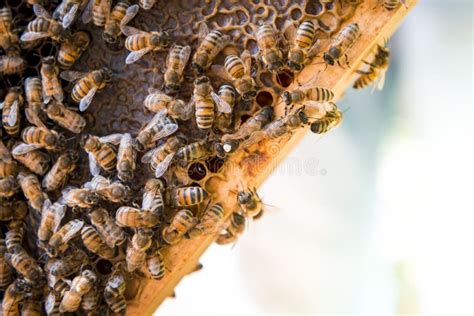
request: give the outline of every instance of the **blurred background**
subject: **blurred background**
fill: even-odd
[[[474,315],[474,257],[472,248],[474,219],[472,198],[473,154],[473,9],[471,0],[460,1],[426,0],[419,3],[391,40],[392,62],[383,92],[349,90],[339,106],[346,111],[343,125],[324,136],[308,135],[260,189],[260,195],[266,203],[278,206],[282,210],[267,213],[260,220],[253,222],[234,248],[211,246],[202,259],[204,269],[185,278],[176,289],[177,300],[167,299],[160,308],[160,314],[181,313],[227,314],[284,313],[342,314],[358,315],[375,314],[392,315],[413,314]]]

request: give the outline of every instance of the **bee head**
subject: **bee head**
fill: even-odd
[[[339,56],[340,54],[340,50],[336,47],[332,47],[327,51],[329,52],[324,53],[323,58],[326,63],[332,66],[334,65],[335,61]]]
[[[287,63],[289,68],[294,71],[298,72],[302,70],[303,69],[303,65],[298,63],[296,63],[292,61],[288,61],[288,63]]]
[[[209,61],[209,57],[207,54],[203,53],[199,53],[194,55],[194,60],[191,65],[191,66],[195,71],[195,72],[199,74],[203,74],[205,72],[204,65],[207,65]]]
[[[320,134],[320,124],[321,126],[320,122],[316,121],[311,123],[310,128],[311,132],[315,133],[316,134]]]
[[[286,105],[291,105],[292,101],[291,93],[289,91],[285,91],[282,96],[283,99]]]
[[[209,82],[209,78],[205,76],[202,76],[198,78],[195,81],[195,85],[199,85],[204,83],[208,83]]]
[[[297,116],[298,114],[299,121],[304,124],[307,124],[308,122],[308,117],[304,111],[302,110],[300,111],[298,111]]]
[[[179,91],[180,87],[180,85],[176,84],[166,84],[165,87],[165,93],[168,94],[175,94]]]

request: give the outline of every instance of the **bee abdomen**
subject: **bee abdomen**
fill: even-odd
[[[205,199],[209,196],[208,195],[207,191],[206,191],[200,187],[188,187],[184,188],[179,188],[175,189],[175,203],[179,206],[186,206],[195,205],[200,203]]]
[[[400,0],[384,0],[383,7],[384,5],[384,8],[390,11],[396,9],[400,4]]]
[[[135,34],[137,35],[128,36],[125,41],[125,47],[130,51],[136,51],[141,49],[147,46],[147,35],[145,34]]]
[[[81,80],[74,86],[72,91],[71,94],[73,100],[78,103],[81,99],[85,97],[92,87],[92,83],[88,80]]]
[[[150,273],[153,279],[159,280],[163,278],[165,275],[165,266],[164,262],[163,257],[160,251],[157,251],[156,253],[147,259],[147,266]]]
[[[354,83],[353,87],[356,89],[362,89],[372,84],[377,78],[377,73],[374,71],[370,71],[370,72],[362,74]]]
[[[197,102],[196,105],[196,121],[198,128],[203,129],[210,129],[212,126],[214,119],[214,105],[211,100],[207,100],[205,101]]]
[[[295,41],[298,46],[302,48],[307,48],[311,46],[313,42],[315,35],[315,29],[314,24],[310,21],[304,21],[298,28],[296,36]]]
[[[244,66],[242,61],[238,56],[232,55],[230,55],[226,57],[224,65],[229,75],[236,79],[241,78],[244,74]]]
[[[49,28],[50,24],[50,23],[47,19],[40,17],[39,17],[35,19],[28,24],[27,29],[28,32],[47,32]]]

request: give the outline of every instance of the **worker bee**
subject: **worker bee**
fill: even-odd
[[[18,167],[16,161],[13,160],[11,154],[9,150],[1,140],[0,141],[0,178],[2,178],[16,175],[18,171]]]
[[[146,182],[143,195],[142,204],[142,210],[149,211],[158,215],[163,214],[165,206],[164,202],[163,195],[165,188],[164,184],[162,180],[158,179],[151,178]]]
[[[94,286],[86,293],[82,296],[81,308],[86,312],[92,312],[98,309],[101,299],[101,293],[102,295],[101,289],[100,289],[96,286]]]
[[[87,263],[87,254],[83,251],[79,249],[76,249],[64,256],[59,259],[49,260],[53,262],[47,266],[47,270],[52,276],[59,279],[62,278],[67,277],[79,271],[82,266]]]
[[[90,270],[83,270],[80,275],[75,277],[72,281],[70,290],[66,292],[64,296],[61,301],[59,309],[61,313],[68,312],[73,312],[77,310],[80,306],[83,296],[92,289],[97,280],[95,273]]]
[[[84,221],[77,219],[73,219],[61,227],[58,231],[53,234],[49,240],[47,251],[50,256],[55,257],[60,253],[67,249],[69,241],[79,236],[82,228],[84,225]]]
[[[70,207],[89,208],[98,203],[98,197],[92,189],[88,188],[79,188],[67,187],[62,190],[62,197],[67,205]]]
[[[231,214],[228,227],[226,228],[225,232],[222,233],[217,237],[216,242],[217,244],[222,245],[228,244],[236,241],[238,237],[242,234],[245,229],[246,223],[246,217],[237,212]]]
[[[90,105],[94,96],[99,90],[103,90],[111,79],[112,77],[112,73],[108,68],[104,67],[100,69],[88,72],[66,71],[61,73],[61,78],[67,81],[76,82],[72,89],[71,94],[72,99],[77,103],[79,103],[79,111],[85,111]]]
[[[25,232],[24,221],[22,220],[13,220],[8,223],[8,232],[6,233],[5,240],[7,251],[10,253],[16,253],[23,250],[23,245],[22,247]]]
[[[123,27],[135,17],[139,10],[139,6],[136,4],[132,5],[126,0],[119,0],[110,12],[110,14],[107,19],[104,29],[103,38],[108,43],[113,43],[117,42],[121,34]]]
[[[100,175],[98,175],[93,177],[91,181],[84,184],[84,188],[90,189],[96,194],[103,199],[113,203],[122,203],[128,200],[130,192],[130,188],[117,181],[113,182],[106,178]]]
[[[152,147],[155,142],[174,133],[178,129],[178,125],[176,121],[172,118],[166,115],[166,110],[161,110],[155,114],[155,116],[151,119],[149,123],[144,126],[140,131],[137,136],[137,141],[138,149],[141,150]]]
[[[4,291],[7,287],[12,281],[13,280],[11,267],[10,266],[5,258],[5,255],[7,251],[7,249],[5,245],[5,241],[2,237],[2,239],[0,239],[0,289]]]
[[[2,179],[0,179],[0,198],[9,198],[16,194],[19,188],[19,186],[14,176],[9,176]]]
[[[108,246],[103,240],[100,235],[95,228],[89,225],[84,225],[81,231],[81,236],[84,246],[91,252],[97,255],[102,258],[107,259],[111,259],[115,257],[116,253],[115,249]]]
[[[3,75],[21,74],[25,70],[27,66],[27,62],[20,55],[20,50],[17,45],[9,47],[6,51],[6,55],[0,56],[0,74]]]
[[[203,200],[207,199],[209,195],[207,191],[200,187],[196,186],[190,186],[188,187],[180,187],[171,189],[170,200],[171,198],[171,203],[175,206],[188,206],[200,204]]]
[[[126,59],[126,64],[130,64],[135,62],[142,58],[146,54],[152,51],[158,51],[163,49],[169,46],[170,37],[166,31],[154,31],[148,32],[144,31],[128,26],[123,26],[122,31],[127,37],[125,41],[125,46],[130,52]]]
[[[155,177],[159,178],[165,173],[172,162],[174,157],[176,153],[184,144],[182,139],[178,137],[171,137],[166,140],[167,141],[154,149],[149,151],[142,157],[141,162],[144,163],[149,163],[151,168],[155,173]]]
[[[59,69],[53,56],[49,56],[42,59],[41,70],[40,69],[44,103],[48,104],[52,100],[56,101],[61,103],[64,99],[64,94],[59,78]]]
[[[50,156],[43,152],[39,150],[35,150],[24,152],[24,148],[29,146],[23,143],[19,143],[18,145],[13,148],[12,152],[13,158],[22,164],[31,171],[37,174],[42,176],[47,172],[49,168]]]
[[[46,113],[49,118],[54,121],[60,126],[72,132],[73,133],[77,134],[81,133],[84,129],[86,125],[86,120],[78,113],[67,108],[62,104],[57,102],[53,102],[48,105],[46,109]]]
[[[198,35],[201,40],[201,42],[196,51],[193,57],[192,68],[196,70],[198,74],[203,74],[211,65],[214,59],[221,50],[228,44],[230,39],[229,36],[223,34],[221,31],[217,30],[209,31],[209,29],[205,23],[201,23],[199,28]]]
[[[0,9],[0,46],[6,51],[11,47],[17,45],[18,41],[18,36],[12,31],[13,21],[12,15],[11,11],[9,7],[4,7]]]
[[[317,76],[315,78],[301,85],[297,88],[292,90],[286,91],[282,94],[282,98],[286,105],[287,106],[298,105],[302,105],[310,107],[316,109],[318,109],[324,113],[322,109],[324,104],[330,102],[334,99],[334,93],[330,89],[316,86]]]
[[[120,140],[117,157],[117,163],[116,167],[117,171],[117,175],[120,180],[127,182],[132,181],[136,167],[137,167],[136,162],[137,151],[136,150],[136,144],[130,133],[123,133]]]
[[[227,56],[224,63],[224,67],[215,64],[212,68],[214,74],[226,81],[233,84],[238,93],[242,96],[242,99],[247,101],[256,96],[257,91],[255,82],[251,75],[252,57],[248,50],[244,50],[240,57],[233,55]]]
[[[43,291],[43,287],[41,284],[33,285],[31,290],[22,304],[21,315],[40,316],[42,315],[42,305]]]
[[[226,133],[230,132],[231,127],[233,118],[232,113],[224,113],[218,112],[215,119],[214,124],[215,127],[222,132]],[[220,86],[218,93],[219,97],[230,105],[231,109],[233,109],[235,105],[236,93],[235,89],[230,85],[225,84]]]
[[[150,274],[153,279],[158,280],[162,279],[165,275],[166,271],[165,263],[163,257],[160,250],[155,243],[149,250],[146,258],[146,262],[148,270]]]
[[[347,53],[352,47],[360,36],[360,31],[359,27],[357,23],[353,23],[346,26],[342,29],[340,31],[332,41],[330,46],[327,52],[325,52],[323,58],[327,65],[333,65],[336,61],[341,68],[342,66],[339,59],[345,56],[347,66],[350,68],[348,61]]]
[[[37,18],[33,19],[27,26],[27,31],[20,36],[21,41],[25,42],[32,41],[44,38],[50,38],[56,42],[61,42],[70,35],[59,21],[54,20],[50,13],[46,11],[46,9],[38,4],[33,5],[33,10]]]
[[[63,28],[68,28],[74,21],[78,15],[80,10],[84,7],[84,0],[62,0],[60,5],[54,10],[52,17],[62,23]]]
[[[377,0],[379,5],[381,1],[383,1],[383,6],[386,10],[391,11],[395,9],[401,5],[399,4],[403,4],[407,9],[407,5],[406,0]]]
[[[109,143],[105,142],[110,140],[107,138],[102,138],[92,135],[88,135],[85,139],[83,147],[88,154],[89,160],[89,166],[90,172],[94,177],[100,173],[100,168],[102,168],[106,171],[109,172],[115,169],[117,160],[117,154],[114,148]]]
[[[211,234],[217,232],[222,227],[221,222],[224,216],[224,210],[222,204],[216,202],[212,207],[208,208],[202,217],[196,225],[189,231],[189,235],[193,238],[199,236],[203,234]]]
[[[123,243],[126,239],[126,236],[122,228],[117,225],[114,220],[105,209],[101,208],[93,209],[89,214],[90,219],[92,224],[97,230],[107,245],[112,248]]]
[[[270,72],[279,72],[283,68],[284,64],[283,55],[281,51],[278,46],[278,41],[276,32],[274,28],[269,24],[262,24],[258,29],[256,33],[256,37],[257,43],[259,50],[259,55],[263,63]]]
[[[238,192],[237,197],[237,201],[243,212],[244,216],[251,218],[258,216],[262,212],[263,208],[263,204],[257,192],[255,187],[248,190],[242,190]]]
[[[126,300],[124,294],[126,289],[126,285],[125,280],[121,272],[115,272],[107,281],[104,290],[104,298],[107,304],[112,311],[113,312],[120,315],[125,313],[126,307]]]
[[[23,279],[19,278],[12,282],[5,291],[4,296],[2,303],[2,315],[19,315],[19,306],[24,300],[31,288],[30,284]]]
[[[140,228],[136,230],[136,231],[129,246],[126,251],[126,257],[127,269],[130,273],[134,271],[142,266],[146,259],[146,251],[151,247],[153,240],[153,231],[148,228]]]
[[[389,49],[385,46],[377,45],[377,50],[374,57],[373,61],[370,63],[362,61],[369,66],[369,69],[366,71],[359,70],[355,72],[361,75],[358,78],[354,83],[353,87],[356,89],[361,89],[366,87],[374,83],[374,88],[377,88],[378,90],[382,90],[384,85],[386,71],[388,70],[390,61],[390,53]]]
[[[166,93],[178,93],[181,83],[183,79],[183,72],[190,57],[191,53],[191,48],[188,44],[188,46],[173,45],[170,49],[169,53],[166,60],[166,70],[164,74],[164,85]]]
[[[189,209],[182,209],[176,213],[171,222],[169,226],[165,227],[162,232],[162,237],[164,241],[168,244],[173,245],[180,241],[185,234],[193,227],[198,223],[198,220]]]
[[[299,72],[303,70],[304,66],[316,56],[316,49],[319,43],[319,40],[315,41],[316,29],[314,23],[310,20],[305,20],[297,28],[293,22],[287,21],[284,27],[286,38],[291,43],[291,47],[288,53],[288,60],[287,64],[290,70],[294,72]]]
[[[162,110],[166,109],[166,113],[171,117],[175,119],[184,120],[182,121],[189,120],[192,116],[193,112],[192,103],[187,103],[182,100],[171,97],[160,91],[152,88],[149,88],[149,95],[145,98],[144,103],[144,107],[148,110],[152,112],[158,112]]]
[[[88,0],[88,3],[83,12],[82,17],[82,22],[85,24],[89,23],[92,19],[93,25],[100,27],[104,27],[107,21],[111,9],[112,1],[110,0]]]
[[[60,67],[64,69],[68,69],[80,58],[82,54],[89,46],[91,41],[91,37],[87,32],[83,31],[78,31],[73,34],[70,38],[61,43],[57,57],[57,61]]]
[[[122,206],[117,210],[115,219],[117,224],[122,227],[139,228],[150,228],[154,227],[158,225],[160,221],[159,216],[151,211],[138,209],[133,207],[126,206]]]
[[[48,172],[44,177],[42,181],[42,187],[47,191],[52,191],[60,189],[66,182],[68,175],[72,173],[76,169],[78,158],[77,152],[72,151],[68,151],[61,155],[60,155],[56,161]]]
[[[3,222],[15,220],[21,220],[25,218],[28,212],[28,207],[26,203],[24,201],[20,200],[15,200],[17,201],[2,201],[1,205],[0,206],[0,222]]]
[[[197,160],[205,159],[213,154],[213,143],[207,140],[196,142],[185,146],[178,150],[175,156],[178,159],[184,162],[189,162]]]
[[[196,79],[195,82],[192,100],[191,99],[191,103],[195,105],[195,112],[197,127],[203,130],[208,130],[212,127],[214,120],[215,113],[216,107],[219,112],[224,113],[231,113],[232,109],[230,105],[219,97],[213,90],[212,86],[208,77],[203,76]]]
[[[67,208],[65,202],[61,199],[51,205],[50,199],[45,200],[41,214],[41,220],[38,228],[37,235],[39,242],[44,246],[50,239],[52,235],[58,231],[60,224],[66,213]]]
[[[229,153],[233,152],[237,149],[239,145],[238,141],[248,137],[253,133],[260,130],[267,124],[272,121],[273,112],[273,108],[269,106],[264,106],[258,111],[250,118],[242,124],[236,132],[232,134],[227,134],[222,137],[223,143],[222,147],[224,152]]]
[[[336,127],[341,123],[343,119],[343,115],[341,111],[334,105],[334,110],[332,111],[327,112],[325,116],[316,120],[315,121],[311,123],[310,128],[311,131],[316,134],[323,134]]]
[[[4,101],[0,105],[0,109],[2,109],[2,124],[5,130],[9,135],[14,136],[18,134],[20,130],[20,126],[21,114],[20,109],[23,105],[24,101],[21,88],[17,87],[9,89]]]
[[[5,254],[5,258],[13,268],[29,282],[31,283],[38,282],[44,277],[44,273],[42,269],[32,257],[27,254],[25,250],[22,249],[13,253],[9,253]]]
[[[156,1],[157,0],[139,0],[139,6],[145,10],[150,10],[154,5]]]
[[[50,130],[46,128],[31,126],[27,126],[29,127],[24,128],[21,134],[22,139],[28,146],[23,146],[21,150],[17,149],[18,153],[22,154],[35,149],[44,148],[48,150],[58,151],[62,149],[65,140],[64,137],[54,130]]]
[[[43,205],[44,201],[47,199],[47,195],[42,191],[40,183],[37,176],[33,174],[24,172],[23,171],[18,174],[17,179],[25,196],[29,202],[29,204],[31,207],[39,212],[41,212]]]
[[[32,124],[38,127],[46,128],[46,126],[43,122],[41,118],[42,112],[42,85],[41,81],[39,77],[28,77],[25,81],[25,94],[27,102],[27,106],[25,110],[25,114],[28,121]]]

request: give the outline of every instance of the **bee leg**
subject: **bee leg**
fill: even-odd
[[[345,62],[349,69],[351,69],[351,67],[348,60],[348,55],[346,54],[344,56],[345,58]]]

